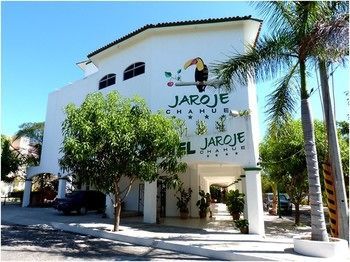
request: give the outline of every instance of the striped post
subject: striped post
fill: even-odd
[[[331,233],[333,237],[338,237],[338,224],[337,209],[336,200],[335,189],[334,178],[332,174],[332,169],[330,164],[328,163],[323,163],[322,165],[323,167],[323,171],[325,184],[325,188],[326,192],[328,205],[329,215],[330,219]]]

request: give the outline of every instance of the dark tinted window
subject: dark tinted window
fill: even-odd
[[[137,62],[137,63],[131,65],[125,69],[124,74],[123,80],[125,80],[129,79],[138,75],[144,74],[145,72],[145,63],[141,62]]]
[[[288,200],[285,195],[281,195],[280,193],[280,199],[283,200],[287,201]]]
[[[100,80],[99,85],[99,89],[102,89],[108,86],[113,85],[116,83],[116,75],[114,74],[109,74],[105,76]]]

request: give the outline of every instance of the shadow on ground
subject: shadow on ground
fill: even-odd
[[[2,225],[1,230],[1,242],[2,250],[13,248],[25,249],[27,251],[33,250],[33,252],[37,252],[43,249],[47,252],[53,253],[68,258],[91,259],[101,259],[126,260],[139,260],[172,259],[181,260],[185,259],[198,260],[206,260],[209,258],[192,256],[186,258],[186,255],[179,256],[171,251],[161,250],[148,247],[139,246],[115,241],[108,241],[103,239],[60,231],[48,227],[36,226]],[[6,259],[6,257],[1,258]]]

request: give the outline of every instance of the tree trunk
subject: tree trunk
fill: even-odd
[[[121,191],[119,186],[119,182],[120,178],[117,177],[115,180],[114,184],[115,188],[115,192],[114,211],[114,226],[113,231],[119,231],[120,217],[122,205],[122,201],[128,194],[134,181],[135,181],[136,177],[131,178],[129,184],[125,189]],[[123,194],[125,196],[122,198]]]
[[[329,241],[326,227],[322,199],[322,195],[319,176],[319,172],[317,154],[315,142],[314,129],[313,122],[309,106],[308,99],[301,99],[301,114],[305,149],[307,166],[309,188],[309,192],[311,211],[311,229],[312,227],[311,238],[312,240],[321,241]]]
[[[121,199],[119,198],[120,199],[116,199],[117,203],[116,201],[115,209],[114,226],[114,231],[119,231],[120,220],[121,206]]]
[[[114,226],[113,231],[119,231],[120,218],[121,206],[121,199],[119,185],[118,186],[119,180],[117,180],[115,186],[115,201],[114,206],[115,210],[114,215]]]
[[[332,102],[330,98],[327,71],[327,66],[325,61],[319,60],[319,69],[323,103],[325,117],[327,137],[329,149],[329,153],[332,169],[332,173],[334,177],[335,187],[336,200],[338,220],[338,227],[339,237],[348,241],[349,241],[349,213],[347,204],[347,200],[341,160],[336,126],[333,109]]]
[[[300,225],[300,208],[299,210],[300,206],[298,202],[297,204],[293,204],[295,205],[295,225],[298,226]]]
[[[271,214],[273,215],[277,215],[277,207],[278,203],[277,194],[278,193],[276,183],[275,186],[273,188],[273,194],[272,207]]]
[[[306,68],[305,61],[301,58],[299,59],[300,67],[300,75],[301,117],[306,158],[309,190],[309,196],[311,211],[311,240],[322,241],[329,241],[325,222],[322,198],[322,194],[319,175],[318,161],[315,140],[314,127],[308,100],[309,95],[306,86]]]

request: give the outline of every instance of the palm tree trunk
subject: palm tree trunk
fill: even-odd
[[[328,236],[325,221],[323,208],[322,195],[320,183],[318,163],[316,147],[315,143],[314,128],[309,105],[308,99],[302,99],[301,103],[302,125],[303,127],[304,143],[306,155],[307,168],[308,174],[309,192],[311,211],[311,225],[312,229],[311,238],[312,240],[323,241],[328,241]]]
[[[310,108],[309,106],[307,89],[306,88],[306,66],[304,60],[300,59],[300,77],[301,81],[300,85],[301,89],[301,117],[306,157],[307,169],[308,174],[309,194],[310,203],[311,211],[311,226],[312,230],[311,235],[311,240],[322,241],[329,241],[325,222],[320,181],[319,174],[318,161],[315,141],[314,128],[313,121]]]
[[[332,102],[330,98],[328,81],[327,72],[327,66],[325,61],[319,60],[319,69],[322,94],[326,126],[327,137],[329,149],[329,153],[335,184],[335,189],[338,218],[338,227],[339,237],[348,241],[349,241],[349,213],[347,204],[347,200],[341,160],[338,140],[336,127],[333,110]]]

